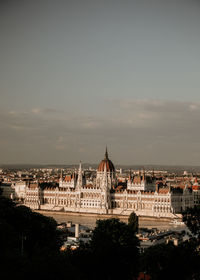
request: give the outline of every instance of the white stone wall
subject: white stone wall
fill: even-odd
[[[71,181],[67,181],[59,180],[59,187],[62,188],[70,188],[74,189],[75,187],[75,181],[73,178]]]
[[[134,210],[138,216],[159,217],[173,218],[176,213],[180,213],[181,207],[183,208],[183,202],[192,205],[192,196],[188,193],[184,195],[168,193],[164,194],[145,192],[141,192],[127,193],[127,191],[111,194],[111,198],[112,206],[108,208],[105,203],[105,193],[98,189],[88,189],[82,188],[79,192],[67,190],[65,191],[55,190],[43,191],[43,203],[39,202],[41,201],[40,195],[38,190],[28,190],[25,204],[34,209],[42,209],[58,211],[67,211],[84,213],[93,213],[104,214],[106,213],[122,215],[128,215]]]
[[[131,191],[127,190],[111,193],[110,190],[113,183],[115,183],[115,176],[111,173],[107,172],[105,167],[104,172],[97,172],[96,185],[92,186],[86,186],[83,180],[82,175],[81,162],[80,164],[78,178],[73,188],[68,186],[63,189],[63,181],[60,180],[60,188],[54,188],[42,190],[37,187],[32,189],[27,187],[26,192],[25,205],[26,205],[34,209],[42,209],[60,211],[67,211],[84,213],[89,213],[106,214],[106,213],[122,215],[128,215],[133,211],[135,211],[137,215],[141,216],[158,217],[172,217],[176,214],[179,213],[187,207],[192,207],[194,204],[194,195],[187,190],[182,193],[175,193],[171,192],[163,193],[150,190],[156,187],[153,183],[148,185],[144,181],[140,184],[136,186],[130,184],[128,188],[132,187],[137,189]],[[148,188],[148,192],[144,190]]]
[[[16,198],[23,199],[26,197],[26,189],[27,185],[26,182],[22,181],[18,181],[20,182],[16,182],[12,184],[12,188],[14,189],[15,195]]]
[[[155,183],[153,182],[148,184],[145,180],[141,181],[141,183],[136,183],[132,182],[129,180],[128,179],[127,186],[127,190],[142,191],[155,191],[156,187]]]

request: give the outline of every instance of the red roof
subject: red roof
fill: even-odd
[[[107,172],[114,172],[115,170],[115,168],[112,162],[108,157],[107,148],[106,151],[105,155],[104,160],[101,161],[98,167],[98,171],[103,172],[105,167],[106,164],[106,168]]]
[[[72,181],[71,180],[71,175],[66,175],[64,180],[68,182]]]
[[[192,188],[192,190],[200,190],[200,186],[196,185],[193,185]]]

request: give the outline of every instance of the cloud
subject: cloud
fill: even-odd
[[[65,144],[64,137],[63,136],[59,136],[56,142],[55,148],[57,149],[55,150],[65,150],[66,146]]]
[[[30,111],[34,114],[49,114],[56,113],[60,112],[60,111],[53,108],[34,108]]]
[[[95,162],[99,158],[98,154],[103,151],[106,144],[112,148],[112,154],[116,155],[117,161],[122,161],[122,163],[186,163],[198,163],[198,157],[200,133],[199,129],[200,111],[200,104],[193,102],[185,102],[161,100],[135,100],[110,100],[110,110],[106,112],[102,110],[102,115],[98,116],[94,115],[80,114],[72,115],[67,112],[56,111],[42,108],[36,108],[29,111],[23,112],[12,110],[7,112],[2,109],[0,113],[1,134],[0,143],[0,147],[2,158],[13,158],[13,153],[17,154],[20,153],[20,158],[25,159],[29,153],[29,159],[37,157],[37,162],[40,162],[42,155],[46,161],[56,162],[61,159],[75,162],[81,159],[87,161]]]
[[[115,107],[115,113],[111,114],[107,113],[100,116],[94,116],[80,115],[72,116],[65,112],[55,115],[54,113],[58,110],[49,109],[35,108],[28,112],[24,112],[8,111],[10,112],[1,111],[0,116],[1,124],[8,129],[32,130],[35,134],[36,131],[45,133],[49,132],[56,135],[60,142],[63,141],[63,135],[76,134],[81,135],[107,133],[112,134],[116,132],[124,132],[129,129],[135,129],[139,131],[147,129],[158,130],[162,133],[166,134],[172,131],[190,130],[191,132],[196,133],[196,129],[193,129],[198,126],[200,115],[200,103],[154,100],[120,100],[110,104]]]
[[[56,147],[56,150],[65,150],[66,148],[66,146],[64,145],[58,144],[54,147]]]
[[[34,108],[30,111],[32,111],[32,113],[37,114],[41,113],[41,109],[39,108]]]
[[[198,103],[195,104],[193,103],[189,105],[189,109],[192,111],[195,111],[200,110],[200,104]]]
[[[164,126],[169,128],[170,126],[172,129],[175,127],[183,128],[194,127],[194,123],[196,126],[200,116],[200,103],[188,102],[173,101],[153,100],[119,100],[116,102],[115,100],[114,104],[117,108],[120,113],[119,114],[124,120],[126,119],[128,123],[131,123],[133,127],[135,125],[146,126],[154,128]]]
[[[64,137],[63,136],[59,136],[57,140],[58,143],[63,143],[64,139]]]

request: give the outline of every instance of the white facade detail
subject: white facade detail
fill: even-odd
[[[144,174],[138,176],[130,177],[127,183],[127,188],[121,189],[117,188],[117,183],[114,166],[110,160],[109,161],[107,150],[106,151],[105,158],[100,163],[97,171],[95,183],[91,184],[86,182],[82,169],[81,162],[78,170],[78,174],[74,174],[73,176],[69,176],[63,180],[62,175],[59,182],[59,186],[55,188],[51,187],[47,187],[42,189],[38,183],[29,183],[26,188],[26,196],[24,202],[26,205],[33,209],[77,212],[78,213],[116,214],[121,215],[128,215],[134,211],[137,215],[141,216],[158,217],[173,218],[188,207],[194,207],[194,193],[187,189],[181,192],[174,192],[169,189],[159,189],[156,186],[154,177],[149,178]]]
[[[145,172],[143,169],[143,173],[142,176],[140,171],[138,176],[132,176],[132,174],[130,174],[129,179],[127,183],[127,188],[128,190],[141,191],[154,191],[156,190],[156,186],[155,179],[153,176],[152,178],[146,177]]]
[[[27,182],[23,181],[19,181],[14,183],[10,186],[14,189],[15,197],[22,200],[25,199],[26,195],[26,192]]]

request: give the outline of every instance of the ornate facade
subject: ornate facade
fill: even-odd
[[[78,174],[74,174],[70,176],[66,176],[64,180],[61,175],[58,187],[42,187],[37,183],[29,183],[26,188],[25,205],[33,209],[39,209],[55,211],[67,211],[81,213],[112,214],[123,215],[128,215],[133,211],[140,216],[161,217],[172,218],[188,207],[194,207],[194,193],[188,189],[178,192],[171,191],[170,188],[165,188],[159,189],[155,181],[154,177],[147,177],[144,172],[134,176],[130,175],[128,182],[126,187],[120,186],[117,181],[115,172],[115,168],[111,160],[109,159],[107,149],[106,150],[105,157],[100,163],[97,170],[96,179],[94,183],[87,183],[83,173],[81,163],[79,167]]]

